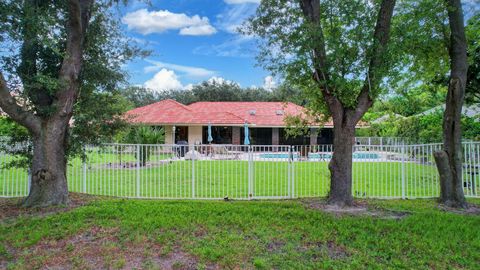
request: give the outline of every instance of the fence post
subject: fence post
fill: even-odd
[[[248,198],[249,200],[253,199],[253,159],[253,155],[252,148],[249,144],[248,149]]]
[[[294,185],[295,187],[294,169],[294,164],[295,162],[294,157],[293,146],[290,146],[289,149],[289,153],[290,177],[290,192],[291,192],[290,196],[291,198],[295,198],[295,190]]]
[[[87,167],[86,162],[85,160],[82,161],[83,165],[82,182],[83,183],[82,186],[82,191],[83,193],[87,193],[87,179],[86,181],[87,175],[86,176],[87,171]]]
[[[402,144],[401,153],[402,158],[401,159],[402,164],[401,165],[401,169],[402,193],[402,199],[404,199],[406,198],[405,191],[405,144]]]
[[[195,151],[196,153],[195,148],[193,144],[190,148],[192,153],[192,158],[191,156],[192,164],[192,188],[192,198],[195,198],[195,162],[196,156]]]
[[[141,145],[136,145],[137,149],[137,156],[136,173],[136,197],[139,198],[140,196],[140,163],[141,155],[140,157],[141,151]]]
[[[287,192],[288,192],[287,196],[290,198],[292,198],[291,187],[291,146],[289,146],[288,151],[287,171]]]

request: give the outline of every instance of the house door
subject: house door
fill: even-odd
[[[175,130],[175,144],[176,144],[181,141],[189,142],[188,141],[188,126],[177,126]]]

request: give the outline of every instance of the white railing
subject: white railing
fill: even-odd
[[[124,197],[166,199],[222,199],[226,197],[239,200],[277,198],[294,198],[326,196],[329,192],[330,176],[328,166],[333,150],[331,145],[315,146],[247,146],[225,145],[153,145],[107,144],[100,147],[86,147],[86,154],[89,159],[85,162],[77,158],[69,161],[67,176],[70,191],[100,195]],[[422,145],[355,145],[353,157],[353,196],[363,198],[418,198],[439,196],[439,180],[432,153],[441,148],[441,144],[424,144]],[[0,158],[0,197],[26,196],[29,188],[28,173],[23,169],[2,167],[16,157],[3,154]],[[465,195],[471,197],[479,197],[480,181],[480,142],[463,143],[464,154],[463,177]]]
[[[387,145],[401,145],[408,144],[408,139],[399,137],[355,137],[355,142],[360,145],[376,145],[380,146]]]

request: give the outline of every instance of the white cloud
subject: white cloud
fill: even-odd
[[[144,87],[151,90],[156,91],[160,91],[178,89],[182,89],[183,87],[182,83],[179,81],[177,76],[174,71],[163,68],[158,72],[155,74],[153,78],[149,80],[144,83]]]
[[[245,4],[248,2],[255,3],[260,1],[238,1],[240,0],[233,1],[231,0],[226,2],[233,5],[227,6],[217,17],[215,25],[216,28],[229,34],[227,39],[220,43],[200,46],[194,49],[194,53],[202,55],[210,55],[228,57],[253,57],[256,53],[257,48],[255,45],[255,37],[241,34],[238,30],[247,19],[254,15],[257,9],[257,5]]]
[[[214,33],[216,33],[216,29],[212,26],[208,24],[206,25],[195,26],[191,26],[184,28],[182,28],[179,33],[180,33],[180,35],[202,36],[203,35],[210,35]]]
[[[256,53],[257,49],[253,38],[248,36],[236,35],[231,39],[219,44],[215,44],[206,46],[202,46],[196,47],[193,51],[193,53],[201,55],[205,55],[210,56],[210,55],[226,57],[253,57]]]
[[[217,21],[216,26],[226,32],[233,34],[237,34],[238,30],[247,19],[254,15],[257,9],[257,5],[239,4],[240,5],[228,6],[221,14],[217,15]]]
[[[254,3],[259,4],[261,0],[224,0],[225,3],[230,4],[239,4],[250,3]]]
[[[133,30],[144,35],[155,33],[162,33],[169,30],[179,30],[179,35],[211,35],[216,33],[216,29],[210,25],[208,17],[200,17],[199,15],[189,16],[183,13],[173,13],[167,10],[152,11],[150,12],[146,9],[141,9],[127,14],[122,18],[122,22],[127,25],[129,30]]]
[[[276,88],[277,84],[275,80],[272,76],[266,76],[264,79],[264,81],[263,88],[270,91],[275,88]]]
[[[149,72],[154,72],[165,68],[168,69],[176,71],[184,74],[189,77],[200,78],[205,78],[213,76],[218,72],[211,70],[210,70],[203,68],[197,67],[185,66],[174,64],[157,61],[149,60],[145,60],[152,65],[144,68],[144,71],[148,73]]]

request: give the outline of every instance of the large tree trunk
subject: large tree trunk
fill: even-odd
[[[67,128],[63,125],[61,120],[56,118],[49,121],[43,121],[40,135],[33,138],[33,154],[31,170],[31,183],[29,195],[24,201],[24,206],[29,207],[44,207],[52,205],[61,205],[68,204],[68,190],[66,174],[67,159],[65,151],[67,142],[66,141]]]
[[[396,0],[382,0],[380,6],[374,32],[371,51],[368,55],[369,66],[362,90],[356,98],[356,107],[350,108],[342,103],[342,96],[338,96],[335,90],[335,82],[331,80],[330,71],[328,64],[327,53],[321,18],[321,8],[319,0],[298,0],[304,16],[316,31],[315,39],[312,43],[311,59],[313,66],[313,78],[317,83],[334,121],[334,152],[329,167],[331,174],[331,187],[328,203],[340,206],[348,206],[353,204],[352,191],[352,150],[355,133],[355,127],[365,113],[373,104],[373,97],[375,96],[385,68],[385,55],[389,38],[391,21]]]
[[[329,164],[329,168],[331,175],[331,185],[328,203],[342,207],[345,206],[349,206],[353,204],[352,189],[352,151],[355,132],[355,127],[353,127],[334,124],[334,138],[333,147],[334,149],[333,156]]]
[[[447,0],[447,8],[451,32],[449,53],[451,60],[451,76],[448,90],[443,122],[443,150],[438,152],[434,155],[437,166],[440,176],[440,186],[441,190],[440,201],[447,206],[463,208],[467,206],[463,191],[462,174],[461,113],[464,100],[468,66],[467,61],[467,46],[465,33],[462,7],[460,0]]]

